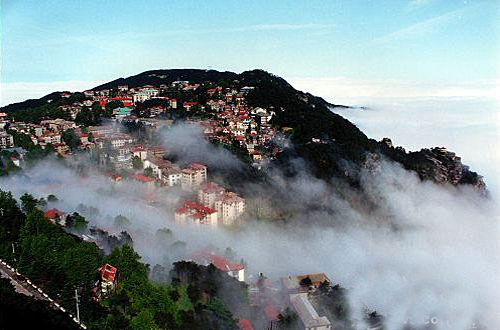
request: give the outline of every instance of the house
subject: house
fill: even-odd
[[[129,87],[128,89],[128,85],[118,85],[117,88],[118,90],[123,92],[124,91],[128,91]]]
[[[200,225],[209,225],[213,227],[217,227],[217,211],[213,209],[198,204],[190,201],[184,201],[181,208],[179,208],[175,211],[174,216],[175,221],[182,224],[189,223]]]
[[[144,168],[151,168],[154,176],[155,176],[159,179],[162,179],[162,172],[167,170],[172,167],[172,163],[170,161],[162,159],[158,157],[149,157],[144,160],[143,165]]]
[[[184,101],[183,106],[186,110],[186,111],[190,111],[191,107],[198,105],[198,102],[185,102]]]
[[[325,273],[317,273],[315,274],[309,274],[290,276],[284,277],[280,279],[282,285],[284,290],[289,293],[305,292],[309,292],[311,290],[316,290],[322,282],[332,283]]]
[[[117,272],[117,268],[114,267],[108,264],[102,264],[98,269],[99,272],[101,276],[100,283],[101,281],[101,286],[100,290],[101,294],[105,295],[107,294],[112,290],[116,288],[117,281],[118,279]]]
[[[209,248],[204,249],[193,253],[191,256],[194,261],[200,264],[207,266],[211,264],[216,268],[241,282],[245,282],[245,275],[244,273],[245,269],[245,265],[232,262],[223,257],[217,255],[214,251]]]
[[[133,99],[134,98],[126,97],[116,97],[114,98],[110,98],[109,97],[108,102],[115,101],[122,102],[123,106],[126,107],[132,106],[134,102]]]
[[[132,157],[137,157],[141,160],[143,161],[144,160],[147,158],[147,150],[142,147],[142,145],[135,145],[129,149],[131,154],[132,154]]]
[[[61,224],[59,225],[65,226],[66,224],[66,219],[67,215],[63,212],[55,208],[49,210],[44,213],[44,216],[51,221],[51,222]]]
[[[147,177],[143,175],[138,174],[131,176],[131,178],[136,181],[146,185],[148,188],[152,188],[154,185],[155,180],[152,178]]]
[[[177,101],[174,97],[173,99],[169,99],[169,105],[172,109],[176,109],[177,107]]]
[[[296,293],[290,295],[290,302],[293,308],[299,317],[303,325],[303,330],[331,330],[332,328],[331,322],[329,321],[327,317],[323,316],[320,317],[315,309],[312,305],[308,298],[308,293]]]

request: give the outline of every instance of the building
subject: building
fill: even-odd
[[[193,202],[188,201],[184,201],[181,208],[177,209],[174,214],[174,218],[177,223],[184,224],[188,223],[200,225],[209,225],[213,227],[216,227],[218,223],[217,211],[215,210]]]
[[[163,172],[166,172],[168,169],[173,167],[171,162],[157,157],[149,157],[144,160],[143,165],[144,168],[151,168],[154,176],[161,180],[162,178],[163,180]]]
[[[317,273],[315,274],[309,274],[290,276],[284,277],[280,279],[282,285],[284,290],[288,293],[293,293],[306,292],[317,289],[321,283],[326,282],[331,284],[332,283],[328,277],[323,273]]]
[[[207,207],[214,207],[216,201],[224,191],[224,189],[217,184],[215,183],[210,182],[206,182],[201,185],[199,190],[198,191],[198,202],[203,205]]]
[[[147,150],[145,149],[140,145],[136,145],[130,148],[130,152],[132,155],[132,157],[137,157],[142,161],[144,161],[146,159],[147,155]]]
[[[195,262],[207,266],[211,264],[216,268],[241,282],[245,282],[245,265],[237,263],[232,262],[223,257],[219,256],[213,251],[209,248],[193,253],[191,256]]]
[[[10,148],[14,146],[14,141],[13,136],[5,132],[0,132],[0,147],[3,148]]]
[[[297,314],[302,323],[305,330],[331,330],[332,326],[330,322],[327,317],[323,316],[320,317],[310,302],[307,293],[296,293],[290,295],[290,303]]]
[[[98,270],[101,276],[101,286],[100,290],[102,295],[106,295],[107,294],[116,287],[117,281],[117,268],[114,267],[108,264],[103,264]]]
[[[162,181],[168,185],[170,187],[181,184],[182,175],[182,172],[179,167],[174,167],[174,166],[164,171],[162,171]]]
[[[66,219],[67,215],[63,212],[55,208],[49,210],[44,213],[44,216],[52,222],[55,223],[65,226],[66,224]]]
[[[154,185],[155,180],[152,178],[147,177],[143,175],[137,174],[130,177],[135,181],[139,182],[146,185],[148,188],[152,188]]]
[[[219,220],[225,225],[229,225],[233,223],[236,218],[242,214],[245,210],[245,200],[236,194],[232,192],[224,192],[218,196],[214,204],[215,209],[217,210],[220,216]]]
[[[204,182],[206,181],[207,177],[207,170],[206,166],[199,164],[193,164],[188,165],[188,168],[182,170],[181,185],[183,190],[191,191],[200,186]]]

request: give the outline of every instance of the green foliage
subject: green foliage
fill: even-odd
[[[71,150],[76,150],[81,143],[80,139],[79,138],[76,134],[74,129],[69,129],[64,131],[61,135],[62,140],[66,143]]]
[[[66,221],[66,226],[70,229],[78,233],[82,234],[86,232],[88,224],[88,221],[82,216],[79,213],[75,212],[72,214],[67,216]]]
[[[142,169],[143,167],[143,163],[139,157],[135,156],[132,159],[132,164],[134,169]]]
[[[9,117],[14,120],[20,122],[34,123],[39,124],[42,120],[49,119],[55,119],[60,118],[66,120],[71,120],[69,113],[59,108],[59,103],[50,103],[32,108],[25,108],[9,114]]]

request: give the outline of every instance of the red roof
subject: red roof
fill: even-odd
[[[185,214],[189,212],[190,211],[186,208],[180,208],[176,209],[175,213],[180,214]]]
[[[64,216],[65,213],[59,210],[54,208],[49,210],[44,213],[44,216],[49,219],[55,219]]]
[[[106,281],[113,282],[115,279],[116,274],[117,270],[116,268],[108,264],[103,264],[99,269],[100,274],[101,272],[101,278]]]
[[[241,330],[254,330],[254,328],[249,320],[240,320],[238,324]]]
[[[214,251],[208,247],[204,249],[196,252],[191,255],[194,260],[198,262],[209,262],[213,264],[216,268],[224,272],[233,271],[238,271],[244,269],[244,265],[230,262],[226,258],[216,255]]]
[[[244,269],[244,265],[235,263],[233,263],[224,258],[220,256],[214,255],[211,256],[211,257],[213,265],[220,270],[225,272],[232,271],[239,271],[243,269]]]
[[[275,305],[269,304],[270,305],[266,305],[264,309],[264,313],[267,319],[271,321],[279,320],[278,319],[278,315],[280,314]]]
[[[140,182],[144,183],[148,183],[156,181],[152,178],[151,178],[138,174],[134,175],[133,174],[132,179],[133,179]]]
[[[190,201],[184,201],[183,206],[187,209],[193,209],[199,212],[206,214],[212,214],[216,212],[218,212],[217,211],[211,208],[206,207]]]

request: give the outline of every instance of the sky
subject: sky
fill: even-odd
[[[165,68],[209,68],[239,72],[250,69],[260,68],[281,76],[295,84],[338,90],[334,97],[427,96],[439,90],[442,94],[455,96],[465,94],[494,95],[498,80],[499,30],[499,3],[493,0],[442,1],[438,0],[362,1],[217,1],[204,2],[194,1],[37,1],[1,0],[1,105],[35,96],[40,96],[56,89],[81,90],[106,81],[152,69]]]

